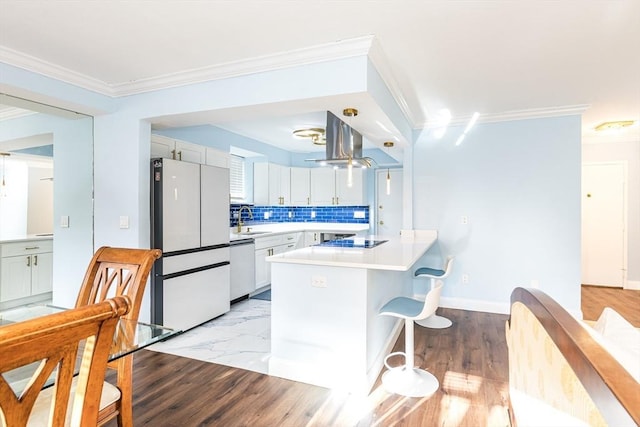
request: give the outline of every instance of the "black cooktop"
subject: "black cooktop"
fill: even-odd
[[[334,247],[349,248],[372,248],[384,243],[389,240],[381,240],[359,239],[338,239],[336,240],[331,240],[320,243],[318,246]]]

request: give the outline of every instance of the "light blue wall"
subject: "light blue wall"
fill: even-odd
[[[580,311],[580,214],[581,157],[580,116],[503,122],[477,125],[459,147],[453,144],[463,128],[451,128],[442,140],[435,140],[426,132],[416,135],[413,166],[414,194],[413,218],[416,229],[437,229],[439,233],[438,243],[424,262],[437,264],[443,255],[451,254],[456,257],[456,263],[443,291],[443,299],[454,305],[464,305],[465,300],[476,300],[476,305],[487,301],[487,309],[494,304],[494,309],[507,308],[512,289],[518,286],[531,286],[531,280],[537,280],[540,288],[570,310]],[[470,284],[461,284],[462,273],[469,274]],[[461,216],[468,216],[469,224],[461,224]]]

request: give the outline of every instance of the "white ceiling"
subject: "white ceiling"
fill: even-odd
[[[583,116],[583,140],[598,140],[592,127],[606,120],[640,120],[640,0],[575,0],[553,1],[523,0],[466,1],[460,0],[409,0],[291,1],[287,0],[135,1],[103,0],[99,1],[0,0],[0,61],[49,70],[98,91],[118,96],[134,85],[178,77],[184,73],[372,35],[385,60],[385,75],[393,84],[392,90],[406,105],[402,108],[414,129],[431,125],[443,107],[450,110],[454,120],[465,121],[476,111],[481,112],[481,121],[507,117],[539,116],[551,111],[587,108]],[[289,135],[296,127],[324,125],[326,106],[309,105],[300,110],[282,109],[271,118],[264,111],[234,116],[197,115],[168,118],[161,126],[210,123],[293,150],[301,143]],[[618,137],[640,140],[640,126]],[[385,136],[371,135],[374,141]]]

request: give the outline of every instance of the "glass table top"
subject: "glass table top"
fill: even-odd
[[[117,326],[109,356],[109,362],[146,347],[157,342],[167,339],[181,333],[181,331],[158,325],[136,322],[124,319],[120,319]],[[41,304],[30,304],[10,309],[0,311],[0,326],[27,320],[68,310],[64,308]],[[14,390],[18,391],[23,388],[33,371],[37,368],[37,364],[30,368],[24,367],[5,374],[9,383]]]

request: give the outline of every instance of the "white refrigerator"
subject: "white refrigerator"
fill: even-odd
[[[164,255],[154,264],[151,277],[151,322],[172,328],[186,330],[219,316],[230,310],[230,260],[229,237],[229,169],[163,158],[152,160],[151,197],[151,247],[161,249]]]

